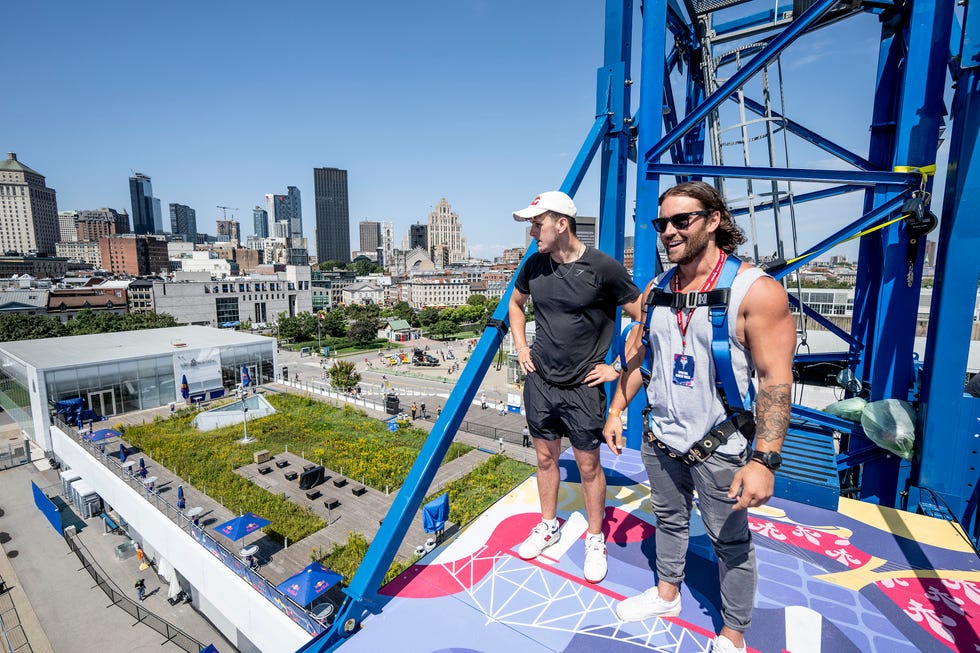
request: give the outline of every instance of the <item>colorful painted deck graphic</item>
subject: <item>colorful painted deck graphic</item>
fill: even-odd
[[[563,456],[559,515],[563,522],[562,539],[535,561],[522,561],[515,550],[539,519],[535,479],[529,479],[486,512],[451,543],[437,549],[383,589],[387,601],[381,613],[364,620],[363,629],[342,646],[341,651],[525,652],[529,651],[702,653],[710,650],[713,636],[720,627],[718,574],[714,554],[699,521],[693,524],[680,617],[633,623],[619,622],[613,609],[617,601],[653,586],[654,520],[648,504],[649,487],[638,453],[630,450],[617,459],[603,451],[608,486],[605,530],[610,569],[605,581],[594,585],[583,580],[585,519],[580,483],[569,451]],[[776,499],[750,516],[760,571],[753,624],[746,634],[749,650],[801,653],[980,651],[980,562],[963,533],[951,523],[844,499],[836,512]]]

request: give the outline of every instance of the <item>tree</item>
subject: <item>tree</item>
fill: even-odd
[[[467,300],[467,304],[477,306],[482,306],[488,303],[489,299],[485,295],[479,294],[472,294]]]
[[[361,375],[356,371],[356,367],[354,363],[346,360],[337,360],[329,371],[332,387],[343,390],[349,390],[355,387],[361,381]]]
[[[426,307],[419,312],[418,317],[419,325],[425,327],[433,324],[440,319],[440,312],[438,308]]]
[[[4,342],[22,340],[57,337],[69,334],[66,328],[57,317],[50,317],[39,315],[2,314],[0,318],[0,341]]]
[[[355,344],[362,345],[367,344],[377,339],[378,330],[377,321],[373,319],[359,319],[353,323],[348,332],[348,336]]]
[[[383,269],[379,266],[375,262],[365,258],[360,258],[351,264],[352,269],[360,276],[366,276],[372,274],[372,273],[383,272]]]
[[[321,322],[321,332],[332,337],[343,337],[347,335],[348,329],[348,324],[344,309],[338,307],[327,311],[322,311],[323,318]]]
[[[343,270],[347,269],[348,263],[337,260],[328,260],[319,263],[318,268],[322,271],[331,271],[336,269]]]
[[[457,326],[455,323],[449,320],[439,320],[430,327],[430,332],[433,337],[441,339],[445,339],[456,332]]]

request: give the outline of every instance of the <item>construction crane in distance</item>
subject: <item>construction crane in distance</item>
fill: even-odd
[[[240,210],[236,207],[231,207],[218,205],[216,208],[222,209],[223,213],[223,220],[227,220],[227,211],[230,210],[235,211]]]

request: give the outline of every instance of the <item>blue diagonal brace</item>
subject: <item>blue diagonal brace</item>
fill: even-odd
[[[734,92],[767,64],[774,59],[791,43],[801,35],[839,0],[818,0],[767,45],[741,69],[686,117],[677,127],[669,132],[648,151],[644,155],[642,160],[646,163],[653,162],[688,131],[705,118]]]

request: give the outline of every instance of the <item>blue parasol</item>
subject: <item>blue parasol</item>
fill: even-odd
[[[247,512],[242,515],[234,518],[214,528],[215,531],[235,541],[271,523],[271,522],[250,512]]]
[[[243,365],[241,368],[241,383],[242,387],[248,387],[251,383],[251,379],[247,367]]]
[[[177,498],[180,499],[184,498],[184,493],[182,485],[178,485],[177,492]]]
[[[101,429],[85,435],[85,439],[95,442],[114,437],[121,437],[122,433],[113,429],[107,429]]]
[[[189,396],[189,387],[187,379],[186,374],[182,376],[180,387],[180,393],[182,398],[186,400]]]
[[[218,649],[212,644],[211,644],[206,647],[207,648],[202,649],[201,653],[219,653]]]
[[[120,463],[125,462],[128,454],[125,445],[120,441],[119,448],[119,459]]]
[[[280,583],[276,588],[281,592],[295,601],[298,605],[305,606],[311,603],[331,587],[342,579],[342,575],[327,568],[318,562],[313,562],[297,574]]]
[[[143,457],[140,457],[138,462],[138,466],[140,470],[144,470],[146,467],[145,468],[145,463]]]

